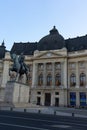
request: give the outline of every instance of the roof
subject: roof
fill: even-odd
[[[11,53],[15,53],[19,55],[22,53],[24,53],[24,55],[33,55],[34,51],[37,50],[41,51],[46,50],[52,50],[63,49],[61,48],[66,47],[68,52],[76,51],[80,50],[84,50],[87,49],[87,35],[74,38],[69,39],[71,38],[65,40],[59,33],[57,29],[55,27],[54,25],[54,27],[51,31],[50,29],[50,34],[45,36],[42,38],[41,38],[39,42],[35,42],[34,44],[34,42],[30,43],[31,42],[21,43],[23,42],[18,43],[14,43],[12,49],[11,48]]]
[[[87,49],[87,35],[83,36],[70,39],[65,40],[65,44],[68,51],[69,52],[81,50],[83,50]]]
[[[65,43],[64,38],[60,35],[58,31],[55,27],[55,25],[51,31],[50,29],[50,34],[45,36],[46,37],[41,38],[41,39],[38,44],[37,47],[37,49],[41,51],[44,50],[50,50],[63,49],[61,48],[65,47]]]
[[[11,53],[15,53],[19,55],[22,53],[25,55],[33,55],[34,50],[38,49],[37,48],[37,43],[36,42],[34,43],[28,43],[30,42],[25,43],[19,42],[21,43],[14,43],[12,49],[11,48]]]

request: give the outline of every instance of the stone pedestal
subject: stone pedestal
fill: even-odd
[[[29,101],[29,90],[30,92],[29,86],[28,86],[25,84],[20,83],[11,81],[8,81],[6,85],[5,92],[5,102],[8,103],[13,103],[11,104],[20,103],[26,103],[26,105]]]

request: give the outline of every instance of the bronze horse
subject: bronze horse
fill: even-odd
[[[9,68],[9,74],[10,76],[10,71],[12,71],[16,72],[16,74],[15,81],[17,78],[19,73],[19,77],[20,77],[24,74],[26,74],[26,77],[28,81],[28,77],[29,69],[25,63],[23,62],[25,61],[20,62],[21,60],[21,55],[18,57],[14,52],[12,55],[11,53],[11,58],[13,62],[13,64],[12,68]],[[22,54],[22,56],[23,56],[23,55]]]

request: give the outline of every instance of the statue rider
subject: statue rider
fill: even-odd
[[[25,57],[22,52],[19,57],[19,62],[21,66],[21,69],[25,71],[25,68],[27,70],[28,69],[25,63],[24,64]]]

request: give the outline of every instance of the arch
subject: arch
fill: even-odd
[[[58,72],[58,74],[56,74],[55,79],[55,85],[57,86],[61,85],[61,76]]]
[[[38,77],[38,84],[39,86],[43,85],[43,74],[40,74]]]
[[[73,72],[70,77],[70,86],[76,86],[76,76]]]
[[[47,76],[47,86],[53,85],[52,84],[52,76],[53,75],[49,74]]]
[[[80,86],[85,86],[86,84],[86,77],[85,73],[81,73],[80,76]]]

